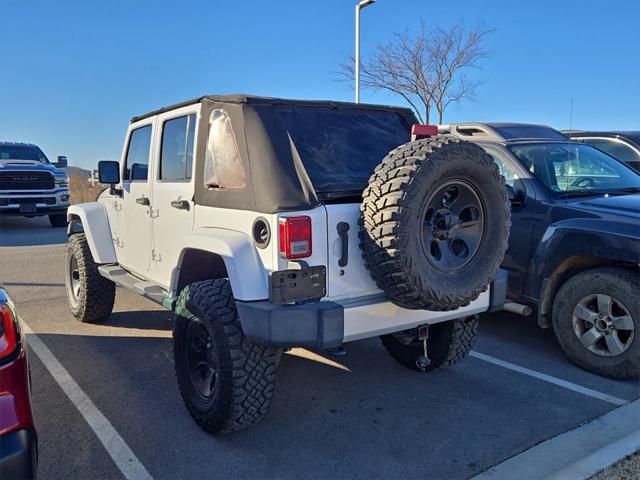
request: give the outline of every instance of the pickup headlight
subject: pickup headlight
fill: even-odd
[[[69,178],[67,177],[56,177],[55,180],[55,185],[58,187],[68,187],[69,185]]]

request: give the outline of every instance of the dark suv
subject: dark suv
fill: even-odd
[[[600,150],[585,144],[573,142],[561,133],[548,127],[523,124],[491,123],[440,126],[440,131],[479,144],[496,160],[511,190],[512,204],[512,223],[510,243],[503,265],[509,272],[509,299],[535,308],[539,325],[544,328],[553,327],[558,340],[569,358],[583,368],[608,377],[625,378],[639,376],[640,369],[640,176],[622,163]]]
[[[600,149],[617,159],[625,163],[636,171],[640,173],[640,131],[610,131],[606,132],[588,131],[565,131],[564,134],[568,136],[573,140],[585,143]]]

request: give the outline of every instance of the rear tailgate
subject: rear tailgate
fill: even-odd
[[[360,204],[333,204],[325,205],[327,216],[327,235],[328,241],[327,264],[327,295],[329,299],[334,300],[378,294],[382,293],[377,287],[365,267],[359,245],[358,233],[360,228],[358,223],[360,215]],[[347,259],[346,265],[340,267],[339,262],[343,255],[343,239],[338,230],[339,223],[345,223],[349,226],[346,232],[347,246]]]

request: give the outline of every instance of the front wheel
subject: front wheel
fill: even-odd
[[[244,336],[241,328],[233,294],[228,279],[216,279],[193,283],[182,290],[176,305],[176,315],[173,336],[175,370],[180,392],[188,411],[201,428],[210,433],[227,433],[247,427],[257,422],[265,416],[269,409],[274,391],[275,372],[281,356],[281,350],[263,346]]]
[[[55,228],[59,228],[67,226],[67,215],[65,214],[50,214],[48,216],[51,226]]]
[[[73,316],[82,322],[89,323],[95,323],[104,320],[111,314],[115,299],[115,283],[101,276],[94,261],[84,233],[69,236],[65,254],[65,284],[69,307]]]
[[[640,277],[637,272],[616,268],[596,268],[579,273],[568,280],[559,290],[554,300],[552,316],[555,335],[568,358],[582,368],[606,377],[620,379],[639,377],[640,373]]]
[[[429,333],[427,341],[427,349],[428,357],[431,363],[425,367],[420,365],[420,359],[424,354],[424,348],[423,341],[418,339],[414,331],[407,331],[384,335],[380,337],[383,345],[392,358],[402,365],[416,371],[427,372],[442,370],[456,364],[466,357],[473,347],[478,333],[479,321],[475,316],[468,318],[443,322],[429,326]]]

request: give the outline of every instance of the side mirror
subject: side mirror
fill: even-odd
[[[68,165],[68,161],[66,156],[59,156],[57,157],[57,161],[55,164],[56,167],[61,168],[66,168]]]
[[[506,185],[507,195],[512,207],[519,207],[524,205],[526,196],[524,190],[520,189],[517,189],[510,185]]]
[[[117,161],[104,160],[98,162],[98,178],[99,182],[103,184],[114,185],[120,183],[120,167]]]

